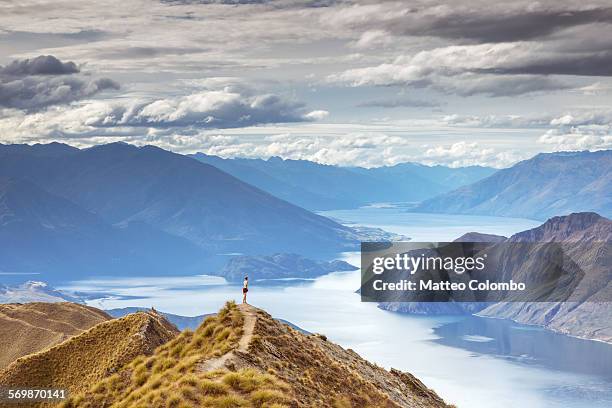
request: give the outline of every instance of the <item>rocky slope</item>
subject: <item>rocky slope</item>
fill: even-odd
[[[104,378],[63,403],[62,408],[87,407],[126,407],[144,406],[152,408],[179,407],[366,407],[448,407],[441,399],[412,375],[395,370],[387,371],[364,360],[351,350],[346,350],[330,342],[323,335],[307,335],[275,320],[268,314],[251,306],[228,303],[219,313],[210,317],[195,331],[186,331],[156,350],[152,355],[138,357]]]
[[[48,349],[19,358],[0,372],[0,385],[5,387],[38,388],[66,388],[72,393],[87,390],[90,385],[99,381],[115,372],[138,356],[152,354],[157,347],[172,339],[179,333],[177,329],[156,313],[135,313],[123,318],[105,321]]]
[[[257,319],[254,329],[254,338],[248,353],[240,354],[232,364],[234,368],[253,367],[258,370],[272,372],[281,380],[291,386],[295,400],[290,406],[310,407],[317,406],[362,407],[444,407],[448,406],[437,395],[411,374],[392,369],[388,371],[365,360],[352,350],[346,350],[330,341],[323,335],[314,335],[306,336],[288,326],[276,321],[263,311],[254,310]]]
[[[559,242],[562,249],[584,274],[572,277],[573,293],[569,302],[507,303],[499,303],[490,306],[477,314],[484,316],[511,319],[521,323],[540,325],[556,331],[580,337],[600,340],[612,343],[612,268],[612,221],[593,213],[576,213],[568,216],[552,218],[538,228],[519,233],[510,238],[510,242]]]
[[[496,296],[501,292],[494,292],[480,302],[442,302],[438,303],[416,302],[382,302],[379,307],[392,311],[417,314],[452,314],[475,313],[482,316],[510,319],[521,323],[538,325],[560,332],[580,337],[612,342],[612,269],[612,221],[597,214],[587,212],[552,218],[536,228],[518,233],[507,239],[502,237],[471,233],[461,237],[456,241],[491,242],[486,251],[489,256],[496,256],[503,260],[495,270],[496,281],[528,282],[528,287],[544,288],[538,302],[528,301],[498,302]],[[479,276],[482,282],[488,276]]]
[[[58,344],[71,337],[77,335],[94,326],[111,318],[107,313],[91,307],[67,302],[65,303],[39,303],[17,304],[0,304],[0,350],[0,369],[4,368],[14,361],[23,356],[43,350]]]
[[[541,154],[498,172],[484,179],[425,201],[416,208],[417,211],[432,212],[493,215],[530,218],[544,220],[553,216],[575,212],[596,212],[609,218],[612,214],[612,150],[592,152],[565,152]]]

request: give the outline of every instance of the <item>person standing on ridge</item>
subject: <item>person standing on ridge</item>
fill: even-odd
[[[246,304],[247,302],[248,282],[248,276],[245,276],[243,283],[243,290],[242,288],[243,296],[243,302],[241,303]]]

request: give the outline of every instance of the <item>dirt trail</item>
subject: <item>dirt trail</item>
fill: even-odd
[[[210,359],[202,362],[198,367],[198,370],[203,372],[208,371],[212,371],[224,368],[228,362],[232,360],[235,356],[235,352],[247,352],[250,343],[253,336],[254,329],[257,318],[256,313],[256,308],[247,304],[239,304],[238,307],[244,317],[243,328],[243,333],[237,348],[219,357]]]

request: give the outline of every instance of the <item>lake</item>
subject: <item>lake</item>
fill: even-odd
[[[362,303],[354,291],[360,286],[360,273],[356,272],[331,273],[317,279],[279,282],[275,284],[252,282],[248,301],[279,318],[285,319],[311,332],[325,333],[329,339],[347,348],[352,348],[364,357],[387,368],[393,367],[413,373],[447,401],[461,407],[489,408],[494,407],[612,407],[612,346],[598,342],[576,339],[537,328],[500,320],[463,316],[447,316],[425,317],[405,315],[379,310],[374,303]],[[241,299],[240,287],[226,284],[223,279],[209,276],[106,279],[72,282],[63,288],[71,290],[112,293],[117,296],[91,300],[89,304],[106,309],[131,306],[154,307],[159,310],[184,315],[197,315],[216,311],[228,299]],[[377,227],[410,237],[416,241],[448,241],[470,231],[507,235],[539,225],[539,221],[493,217],[459,216],[406,213],[394,208],[365,208],[354,210],[324,212],[325,215],[366,226]],[[345,253],[341,258],[358,265],[359,253]]]

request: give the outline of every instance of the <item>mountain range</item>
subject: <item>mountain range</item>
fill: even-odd
[[[188,157],[150,146],[138,147],[122,143],[115,143],[84,149],[55,143],[46,145],[0,145],[0,242],[5,250],[0,257],[0,270],[9,273],[42,273],[44,280],[51,281],[71,275],[123,274],[191,273],[219,267],[224,260],[215,255],[226,253],[262,254],[273,252],[290,252],[322,256],[355,247],[360,235],[349,228],[277,198],[214,167]]]
[[[356,249],[358,241],[391,239],[383,231],[347,226],[299,207],[296,203],[312,209],[353,207],[378,201],[412,201],[446,191],[419,204],[405,205],[413,211],[500,215],[544,219],[550,216],[578,211],[595,211],[605,216],[612,214],[612,151],[541,154],[503,170],[475,167],[454,169],[409,163],[371,169],[330,166],[302,160],[261,159],[227,159],[199,154],[189,157],[151,146],[138,147],[123,143],[114,143],[81,149],[57,143],[42,145],[0,145],[0,244],[4,250],[0,256],[0,272],[4,283],[18,283],[33,279],[54,283],[75,277],[102,275],[219,274],[230,254],[259,257],[277,253],[293,254],[316,259],[328,259],[342,251]],[[448,191],[458,185],[470,183],[456,190]]]
[[[501,170],[479,181],[429,199],[414,207],[412,211],[489,215],[528,218],[542,220],[558,215],[564,215],[574,212],[595,212],[607,217],[612,217],[612,150],[590,152],[564,152],[539,154],[530,159],[522,161],[509,168]]]
[[[418,202],[436,195],[479,180],[494,173],[495,169],[477,166],[454,168],[442,166],[430,166],[414,163],[402,163],[397,165],[372,168],[352,167],[343,167],[321,164],[305,160],[295,160],[272,157],[266,160],[239,158],[226,159],[200,153],[191,156],[200,161],[212,165],[232,175],[277,197],[313,211],[354,208],[374,203],[387,202]]]

